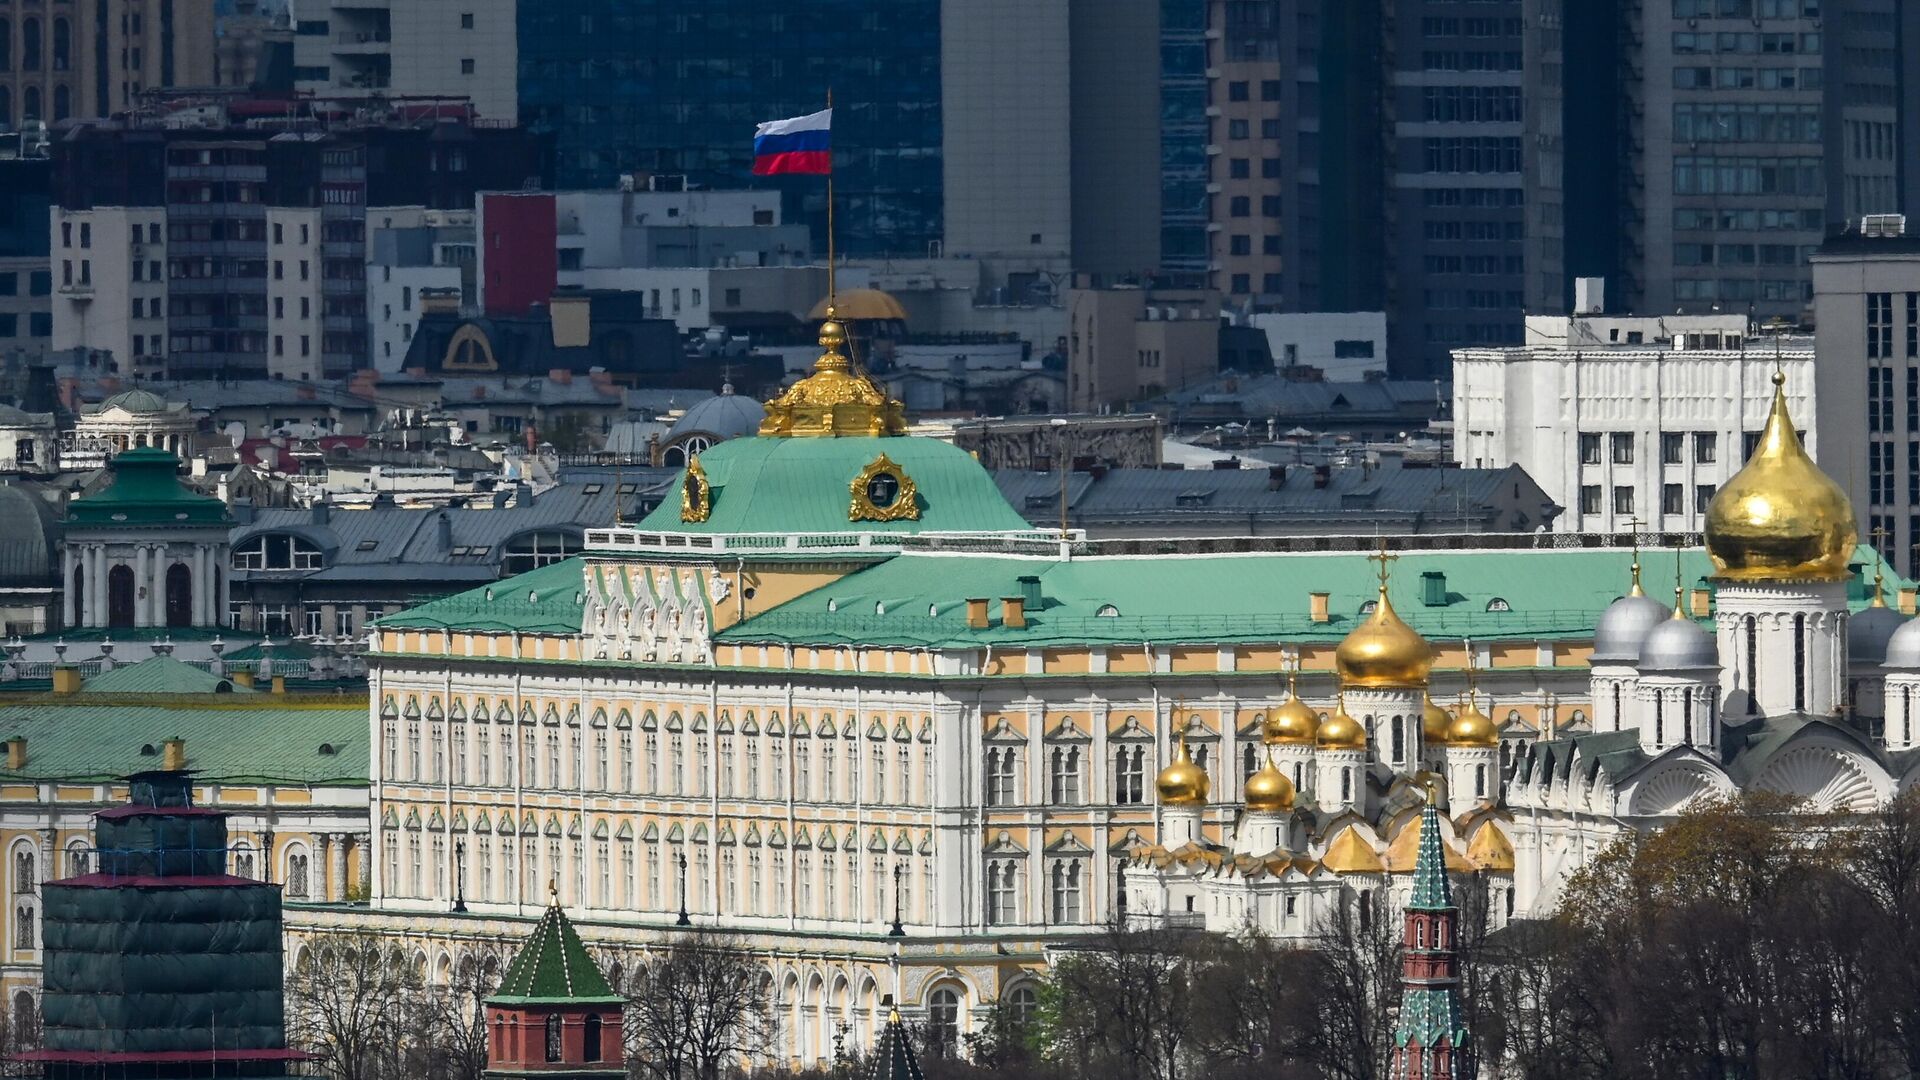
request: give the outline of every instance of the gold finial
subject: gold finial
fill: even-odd
[[[613,501],[613,524],[617,526],[621,525],[623,516],[620,498],[620,491],[623,480],[621,467],[616,464],[615,473],[615,493]]]
[[[1375,553],[1367,556],[1368,560],[1377,562],[1380,591],[1384,597],[1390,577],[1389,563],[1398,560],[1399,556],[1389,553],[1386,540],[1383,536],[1379,541],[1378,547]]]
[[[810,374],[765,404],[767,414],[759,429],[760,436],[897,436],[907,431],[903,403],[888,396],[866,373],[856,370],[845,350],[849,340],[846,327],[838,320],[835,306],[830,301],[817,338],[822,350]]]
[[[1682,599],[1684,592],[1682,581],[1683,577],[1682,563],[1680,552],[1676,549],[1675,556],[1674,591],[1675,599],[1673,619],[1682,619],[1686,618],[1684,606]]]
[[[1878,526],[1873,529],[1871,534],[1874,540],[1875,572],[1873,582],[1873,595],[1870,606],[1882,608],[1886,606],[1883,593],[1884,574],[1883,570],[1884,564],[1882,547],[1889,533],[1883,526]]]
[[[1631,585],[1628,596],[1645,596],[1642,585],[1638,527],[1641,523],[1637,517],[1629,517],[1625,522],[1630,530],[1630,537],[1633,555],[1630,568],[1631,574]]]
[[[550,897],[550,906],[555,907],[559,907],[559,894],[557,884],[557,875],[550,877],[548,885],[548,890]]]

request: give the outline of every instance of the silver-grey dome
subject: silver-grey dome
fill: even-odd
[[[1920,618],[1907,621],[1892,634],[1886,646],[1883,664],[1885,668],[1907,670],[1920,670]]]
[[[1643,675],[1651,672],[1690,671],[1720,666],[1714,638],[1690,618],[1668,618],[1647,635],[1638,658],[1638,668]]]
[[[1896,632],[1910,620],[1892,608],[1882,606],[1871,606],[1848,619],[1848,658],[1850,663],[1880,665],[1886,658],[1889,645]]]
[[[766,414],[761,403],[748,396],[735,394],[729,383],[720,394],[708,398],[691,407],[672,426],[665,441],[671,442],[696,433],[707,435],[715,442],[757,435]]]
[[[1616,600],[1606,608],[1596,624],[1591,663],[1635,664],[1638,660],[1643,642],[1651,632],[1671,615],[1668,607],[1646,595],[1629,595]]]

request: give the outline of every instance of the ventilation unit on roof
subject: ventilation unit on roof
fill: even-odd
[[[1866,214],[1860,219],[1859,234],[1864,237],[1899,237],[1904,235],[1905,227],[1905,215],[1897,213]]]

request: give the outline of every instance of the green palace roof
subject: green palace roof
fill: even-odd
[[[920,554],[896,554],[723,631],[719,641],[953,648],[1198,642],[1339,642],[1363,616],[1362,606],[1375,598],[1377,566],[1366,554],[1354,552],[1077,558]],[[1428,639],[1581,640],[1590,638],[1600,613],[1626,590],[1633,554],[1624,548],[1404,551],[1393,564],[1392,593],[1398,613]],[[583,559],[576,558],[385,617],[385,627],[563,634],[580,632],[584,608]],[[1021,595],[1023,576],[1037,577],[1041,603],[1027,605],[1024,629],[1004,626],[1000,598]],[[1862,545],[1848,593],[1856,611],[1871,600],[1872,552]],[[1659,595],[1674,566],[1672,550],[1642,552],[1650,592]],[[1703,584],[1711,566],[1703,549],[1681,551],[1682,579],[1692,588]],[[979,631],[966,627],[965,600],[978,597],[990,599],[991,625]],[[1329,592],[1329,621],[1316,623],[1309,614],[1308,593]],[[1888,592],[1909,582],[1889,575]]]
[[[27,738],[25,768],[9,771],[0,758],[0,781],[109,783],[133,773],[159,767],[163,741],[174,736],[184,740],[189,765],[198,783],[363,787],[369,782],[368,718],[365,701],[339,698],[307,703],[279,694],[177,694],[170,701],[155,696],[43,695],[33,700],[0,706],[0,738]]]
[[[682,522],[680,493],[684,470],[666,499],[638,524],[640,530],[708,534],[872,531],[882,533],[1004,531],[1031,532],[1032,526],[1007,502],[992,477],[969,452],[930,437],[760,437],[726,440],[697,456],[712,488],[710,517],[704,522]],[[851,485],[864,469],[884,454],[916,484],[921,513],[919,519],[888,522],[850,521]]]
[[[558,904],[549,907],[508,967],[496,992],[486,1000],[493,1005],[622,1004],[625,999],[614,992]]]
[[[119,454],[108,463],[114,478],[104,490],[73,500],[67,511],[67,526],[166,525],[224,526],[231,523],[227,508],[220,499],[191,490],[178,479],[179,459],[170,452],[153,448],[139,448]]]
[[[162,654],[138,662],[118,666],[84,681],[80,694],[257,694],[256,690],[234,684],[231,679]]]

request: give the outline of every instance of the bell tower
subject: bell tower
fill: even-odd
[[[570,1080],[620,1080],[626,1075],[622,1034],[623,998],[611,988],[559,905],[555,886],[550,885],[551,904],[507,969],[498,990],[485,1002],[489,1063],[484,1075],[495,1080],[524,1080],[562,1076]]]

